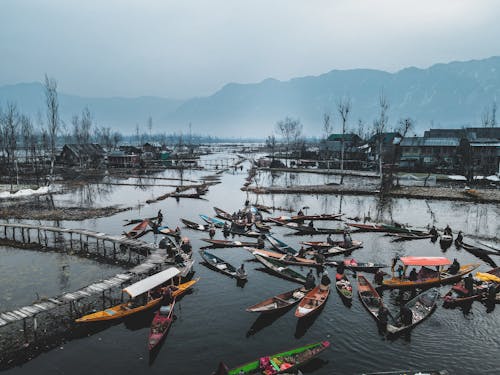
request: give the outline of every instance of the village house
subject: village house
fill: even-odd
[[[366,153],[359,147],[363,144],[363,140],[357,135],[352,133],[346,134],[332,134],[325,140],[320,143],[319,148],[319,152],[323,159],[333,160],[332,159],[340,160],[342,151],[342,142],[344,149],[344,164],[346,168],[359,169],[361,165],[366,159]],[[338,163],[336,163],[334,167],[338,167]]]
[[[126,168],[130,168],[139,167],[141,163],[140,155],[136,154],[127,154],[122,151],[115,151],[108,155],[108,167]]]
[[[59,157],[59,161],[60,163],[72,166],[78,166],[82,168],[96,168],[100,167],[104,164],[105,156],[105,150],[98,144],[90,144],[65,144]]]

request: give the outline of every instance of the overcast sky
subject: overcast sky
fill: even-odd
[[[409,66],[426,67],[435,63],[483,58],[500,54],[500,8],[498,0],[368,0],[364,1],[348,0],[179,0],[175,1],[161,0],[91,0],[79,1],[57,0],[52,1],[0,0],[0,85],[20,82],[41,81],[45,72],[57,79],[60,91],[86,96],[130,96],[153,95],[176,98],[210,95],[228,82],[257,82],[269,77],[285,80],[296,76],[317,75],[334,69],[371,68],[393,71]]]

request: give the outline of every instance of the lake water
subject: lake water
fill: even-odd
[[[246,312],[245,308],[273,295],[295,288],[297,284],[271,276],[258,270],[259,266],[244,249],[214,249],[212,252],[236,266],[245,261],[249,282],[242,288],[237,286],[235,281],[200,264],[195,265],[196,277],[201,277],[192,294],[186,295],[176,306],[177,318],[155,358],[149,358],[147,343],[151,314],[144,314],[117,324],[107,326],[82,338],[72,340],[35,358],[22,366],[7,370],[8,374],[86,374],[90,373],[151,374],[210,374],[222,360],[232,367],[264,355],[326,339],[332,346],[303,370],[307,375],[356,374],[369,371],[424,368],[447,369],[453,374],[500,373],[500,307],[490,311],[477,301],[468,312],[457,309],[443,309],[441,301],[435,312],[408,335],[390,341],[380,335],[375,322],[355,295],[351,307],[345,306],[336,292],[332,291],[324,309],[317,316],[304,322],[296,320],[292,309],[281,315],[266,319]],[[53,196],[57,205],[94,204],[100,206],[115,204],[134,206],[133,210],[120,213],[111,217],[73,222],[60,222],[61,227],[86,228],[114,234],[122,233],[124,219],[155,216],[159,208],[164,213],[164,222],[172,226],[181,226],[180,217],[200,222],[199,213],[213,215],[213,205],[231,212],[243,207],[244,200],[282,207],[307,208],[308,213],[344,212],[346,217],[371,217],[373,221],[395,221],[421,227],[431,224],[443,229],[448,223],[456,231],[461,230],[476,237],[488,238],[499,237],[499,206],[427,200],[392,199],[382,205],[376,197],[350,196],[249,195],[240,191],[248,167],[245,163],[245,170],[222,174],[222,183],[211,187],[205,200],[179,200],[169,199],[149,205],[143,202],[172,190],[167,187],[153,187],[141,189],[131,186],[106,186],[92,185],[78,192],[69,192]],[[20,271],[36,264],[40,271],[35,272],[38,283],[48,287],[42,292],[57,294],[63,289],[79,287],[80,283],[88,282],[88,273],[97,279],[114,270],[105,265],[83,264],[65,257],[70,275],[63,283],[59,254],[38,254],[31,251],[1,249],[0,257],[9,255],[24,258],[11,264]],[[426,240],[394,243],[384,234],[362,233],[353,235],[353,239],[364,241],[364,247],[351,255],[358,260],[388,263],[396,255],[443,255],[439,245]],[[444,255],[461,263],[481,263],[480,270],[486,271],[492,267],[464,251],[451,247]],[[325,238],[290,236],[287,229],[277,227],[275,235],[294,247],[302,240]],[[206,244],[201,240],[206,234],[183,229],[183,234],[191,237],[195,250]],[[10,293],[7,306],[17,303],[21,305],[34,299]],[[184,172],[183,178],[195,180],[212,173],[205,171]],[[384,291],[384,300],[395,310],[396,292]],[[157,176],[179,177],[179,171],[168,171]],[[338,222],[317,222],[316,226],[341,226]],[[18,283],[28,283],[27,278],[19,274]],[[443,296],[449,289],[449,285],[440,288]],[[143,240],[154,241],[154,235],[147,235]],[[308,269],[295,268],[306,275]],[[200,256],[195,252],[194,256],[198,264]],[[275,216],[288,213],[276,211]]]

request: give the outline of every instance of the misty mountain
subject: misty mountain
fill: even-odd
[[[340,127],[335,105],[342,96],[349,96],[353,105],[348,126],[356,129],[359,118],[369,127],[378,115],[378,98],[382,91],[390,103],[389,124],[393,128],[401,117],[410,117],[414,119],[420,132],[429,127],[460,127],[466,125],[479,125],[484,109],[500,97],[500,57],[492,57],[487,59],[437,64],[426,69],[407,68],[395,73],[366,69],[344,70],[333,70],[322,75],[297,78],[286,81],[269,79],[253,84],[228,84],[212,95],[183,101],[152,97],[126,98],[86,98],[60,93],[60,105],[62,116],[68,123],[73,114],[81,112],[82,107],[88,106],[98,124],[118,127],[121,131],[133,133],[136,122],[144,129],[149,114],[153,117],[154,125],[153,131],[186,131],[188,123],[193,123],[193,132],[202,134],[263,137],[270,135],[276,122],[287,116],[300,118],[308,135],[321,135],[323,113],[330,112],[334,115],[334,130],[338,131]],[[22,110],[34,115],[39,107],[43,110],[43,88],[39,83],[0,86],[0,104],[8,100],[17,102]]]

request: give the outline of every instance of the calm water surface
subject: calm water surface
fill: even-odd
[[[312,320],[298,322],[291,310],[279,316],[267,319],[245,312],[244,308],[270,296],[295,288],[297,284],[276,278],[260,271],[258,263],[248,261],[252,257],[243,249],[217,249],[212,251],[236,266],[245,261],[250,279],[243,289],[236,282],[199,264],[195,266],[196,276],[201,278],[193,293],[184,297],[176,306],[177,318],[156,357],[150,358],[146,347],[151,315],[143,315],[109,327],[87,337],[71,341],[38,357],[22,366],[6,371],[12,374],[86,374],[90,372],[130,374],[146,373],[157,374],[209,374],[221,359],[232,367],[266,354],[325,339],[331,340],[331,348],[304,369],[306,374],[356,374],[367,371],[413,368],[446,368],[454,374],[500,373],[500,308],[490,311],[477,301],[467,313],[459,309],[444,309],[440,305],[431,317],[413,330],[410,335],[389,341],[379,334],[375,322],[355,296],[351,307],[345,306],[336,292],[332,291],[323,311]],[[499,237],[499,206],[434,201],[395,199],[383,205],[374,197],[305,196],[281,195],[258,197],[249,194],[250,201],[285,207],[309,207],[308,213],[345,212],[348,217],[369,216],[374,220],[408,223],[423,227],[430,223],[443,228],[446,224],[474,235],[488,238]],[[130,186],[114,186],[101,193],[94,192],[90,200],[98,205],[121,204],[125,206],[135,205],[134,210],[106,218],[86,220],[82,222],[61,222],[62,227],[87,228],[114,234],[122,233],[123,219],[154,216],[161,207],[166,224],[180,226],[179,217],[201,222],[197,214],[213,214],[213,205],[233,212],[241,207],[247,195],[239,190],[247,171],[223,174],[222,184],[211,187],[205,200],[166,200],[150,205],[139,205],[172,189],[165,187],[141,189]],[[388,263],[394,255],[443,255],[438,245],[426,240],[402,243],[390,243],[390,238],[380,234],[364,233],[352,235],[354,239],[364,240],[364,248],[351,254],[358,260]],[[57,294],[61,287],[58,255],[41,254],[44,271],[36,273],[38,280],[52,285],[48,290]],[[452,247],[444,254],[450,258],[457,257],[461,263],[479,262],[483,271],[491,267],[467,252]],[[55,195],[56,204],[78,204],[82,192]],[[2,249],[24,259],[15,263],[22,267],[28,267],[36,252]],[[309,237],[290,236],[286,229],[276,227],[275,234],[293,246]],[[184,229],[184,234],[191,237],[195,250],[203,245],[205,234]],[[92,273],[97,279],[110,270],[108,266],[84,264],[84,267],[97,267]],[[185,174],[184,178],[196,180],[208,172],[193,171]],[[396,294],[386,290],[383,297],[391,305],[395,304]],[[16,292],[10,294],[20,306],[25,302]],[[77,266],[67,259],[71,274],[79,272]],[[321,222],[315,225],[336,227],[339,223]],[[86,191],[98,191],[101,186],[91,185]],[[64,286],[77,289],[79,280]],[[20,277],[19,283],[29,283],[25,277]],[[177,171],[168,171],[164,175],[174,176]],[[442,295],[450,288],[445,286],[441,288]],[[144,240],[155,241],[153,234]],[[307,269],[296,268],[298,272],[306,273]]]

